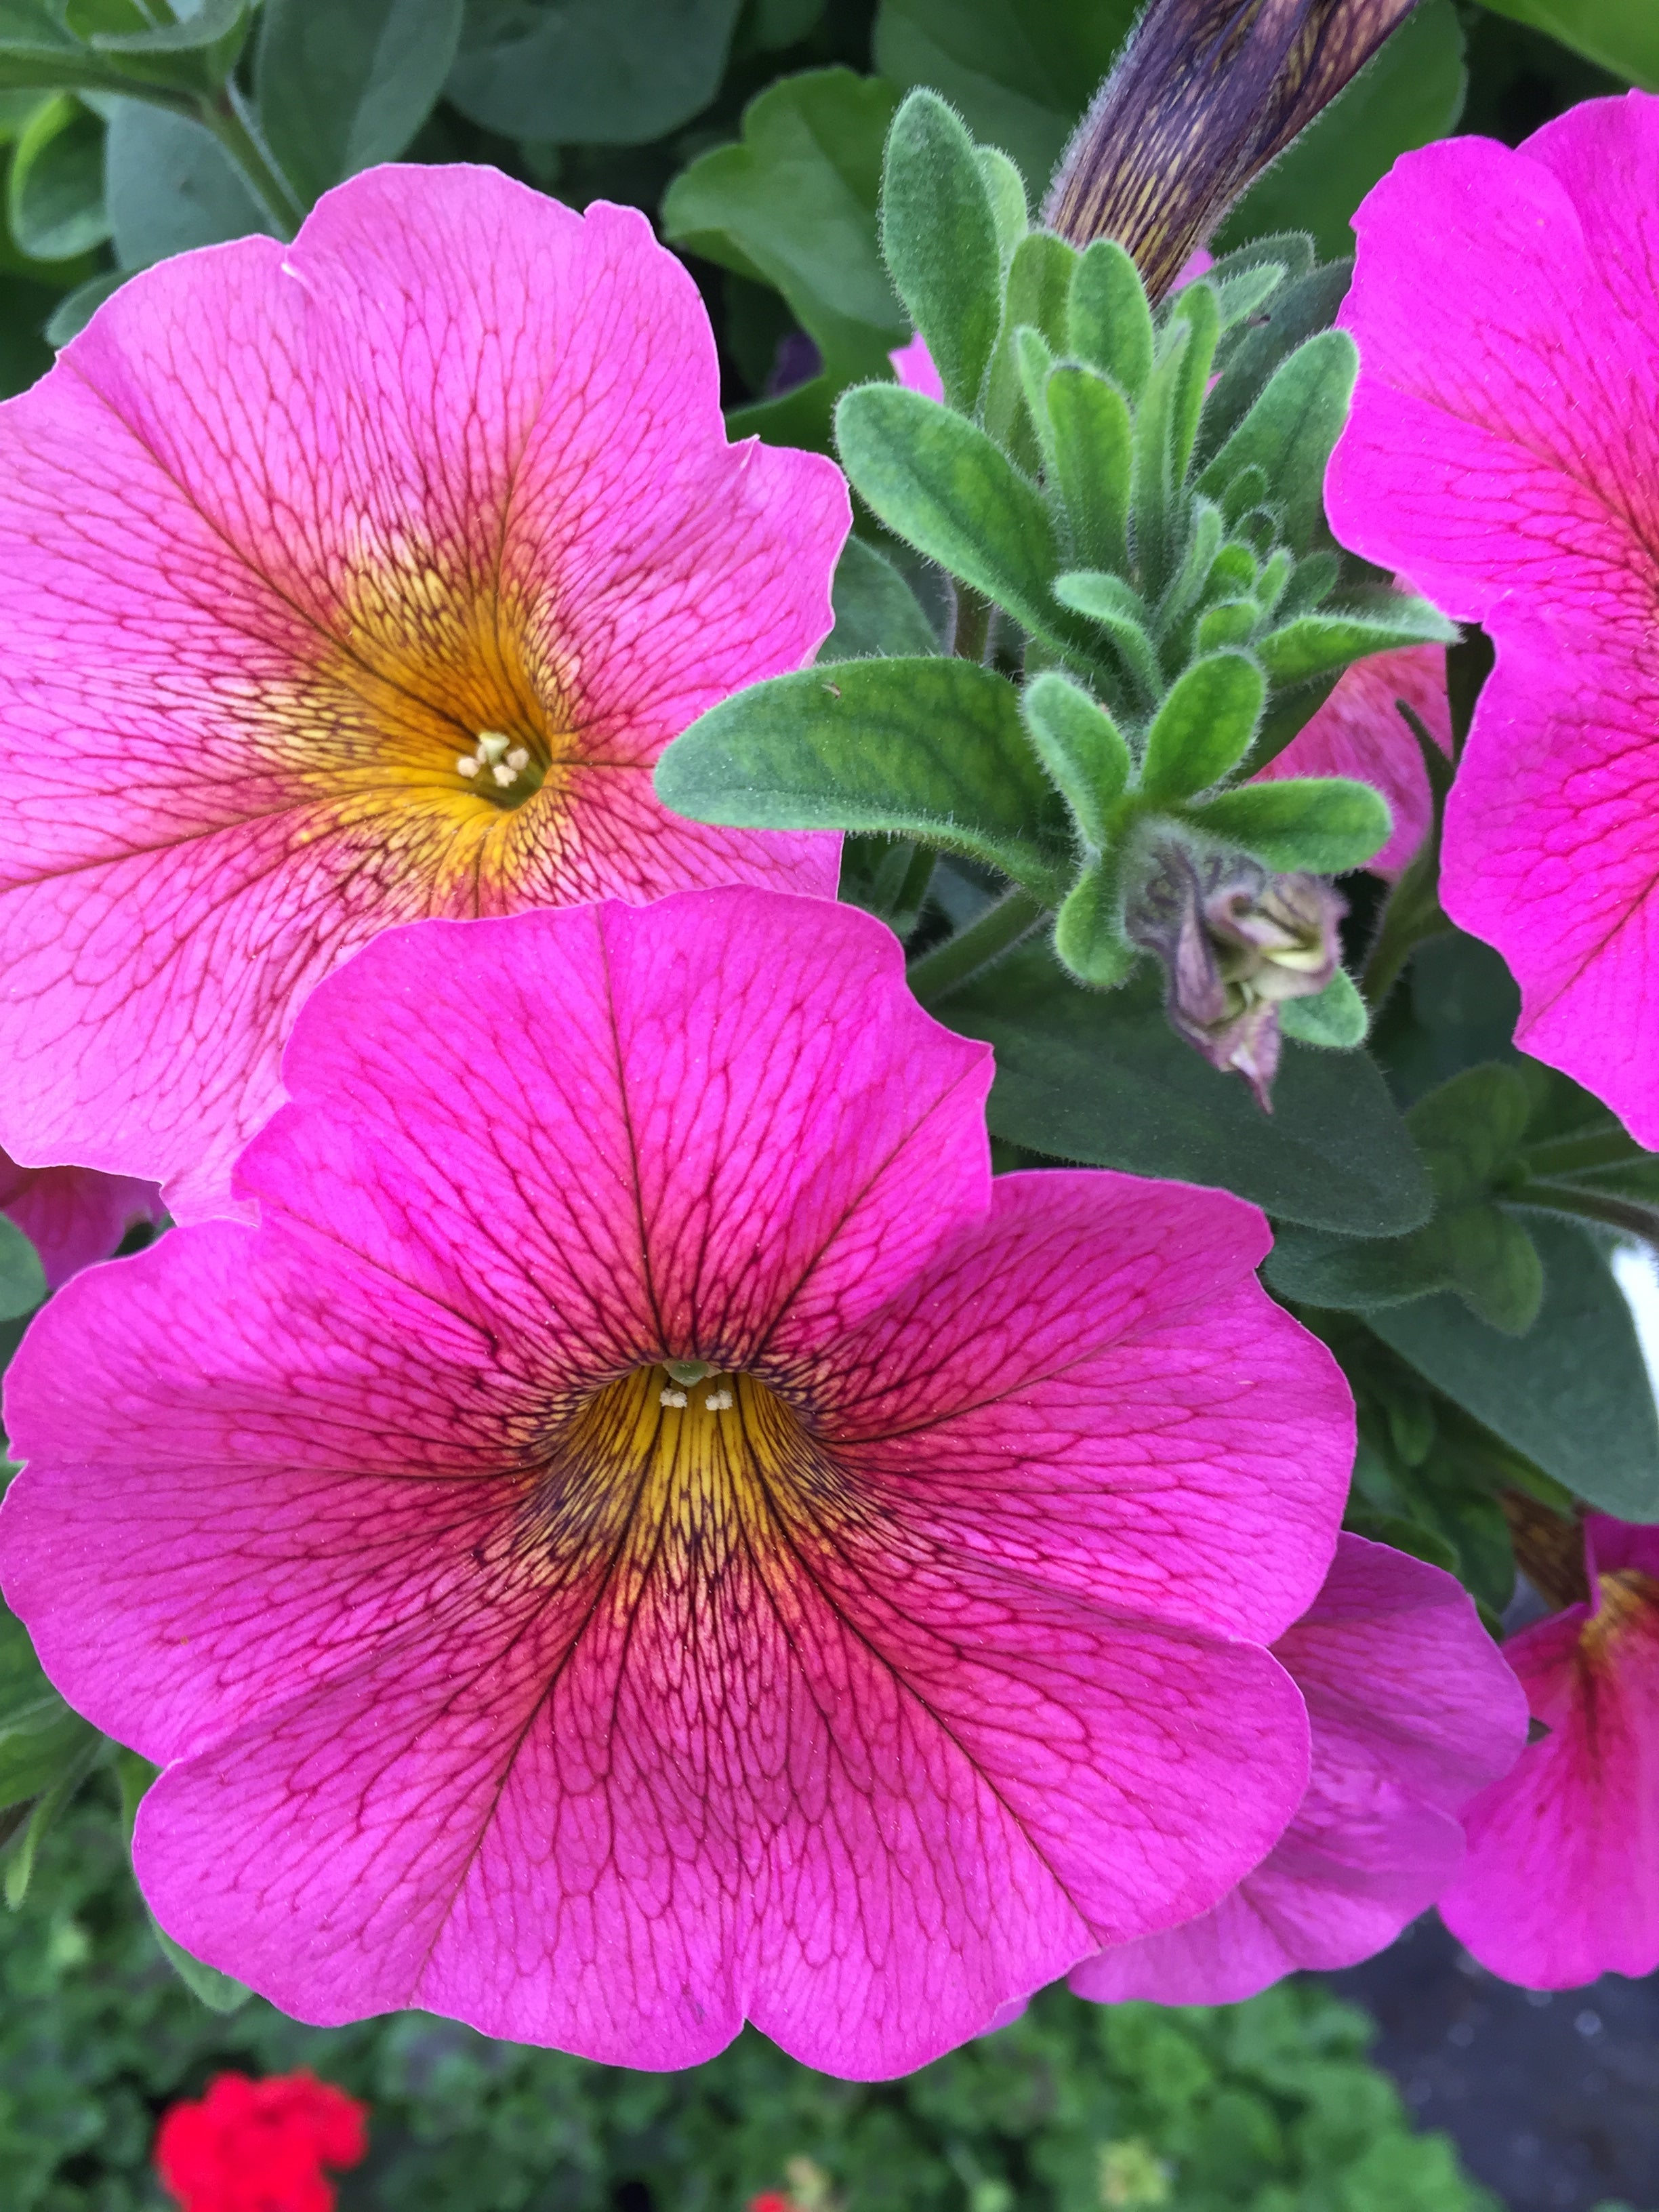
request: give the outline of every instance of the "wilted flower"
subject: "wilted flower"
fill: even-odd
[[[347,2169],[361,2162],[367,2151],[366,2108],[337,2088],[304,2073],[253,2081],[237,2073],[216,2076],[201,2102],[177,2102],[162,2115],[154,2157],[159,2178],[185,2212],[332,2212],[337,2197],[322,2168]]]
[[[1153,300],[1170,290],[1193,249],[1205,242],[1237,198],[1344,88],[1416,3],[1416,0],[1152,0],[1067,149],[1042,210],[1045,225],[1079,246],[1102,236],[1117,240],[1133,256]]]
[[[40,1256],[47,1286],[54,1291],[80,1269],[112,1256],[131,1229],[143,1224],[160,1225],[167,1217],[155,1184],[72,1166],[27,1169],[0,1152],[0,1209],[31,1239]]]
[[[1440,896],[1451,919],[1500,951],[1522,989],[1516,1042],[1597,1092],[1647,1146],[1659,1146],[1659,297],[1653,278],[1653,185],[1659,171],[1659,99],[1635,93],[1573,109],[1513,150],[1484,138],[1462,137],[1405,155],[1359,210],[1357,280],[1340,318],[1358,342],[1362,368],[1352,417],[1331,465],[1330,514],[1341,538],[1368,557],[1403,571],[1451,616],[1483,623],[1497,647],[1445,813]]]
[[[430,915],[465,916],[738,879],[832,893],[836,841],[707,828],[669,817],[652,793],[651,768],[668,740],[734,688],[802,665],[830,625],[829,582],[849,513],[840,473],[822,457],[725,441],[714,341],[696,286],[636,210],[596,204],[582,216],[487,169],[416,167],[364,173],[325,198],[289,246],[261,236],[184,256],[131,278],[33,390],[0,409],[0,1140],[24,1160],[68,1160],[163,1181],[181,1218],[223,1208],[230,1160],[277,1102],[281,1042],[309,988],[380,928]]]
[[[1644,1977],[1659,1964],[1659,1529],[1590,1513],[1583,1524],[1581,1570],[1544,1594],[1574,1601],[1505,1641],[1503,1652],[1518,1676],[1541,1733],[1510,1772],[1467,1808],[1469,1850],[1462,1872],[1440,1901],[1449,1929],[1486,1967],[1510,1981],[1541,1990],[1581,1985],[1608,1972]],[[1547,1586],[1557,1580],[1524,1543],[1517,1547],[1528,1571]]]
[[[1310,1611],[1272,1647],[1307,1700],[1312,1729],[1312,1769],[1308,1793],[1275,1850],[1211,1911],[1185,1926],[1106,1952],[1074,1970],[1070,1983],[1080,1995],[1107,2002],[1134,1998],[1179,2004],[1235,2002],[1298,1969],[1331,1970],[1352,1965],[1382,1949],[1441,1893],[1463,1859],[1464,1837],[1457,1815],[1480,1790],[1510,1770],[1526,1741],[1525,1698],[1467,1595],[1449,1574],[1393,1549],[1345,1533],[1324,1587]]]
[[[1089,1170],[990,1176],[982,1109],[991,1056],[920,1012],[891,933],[848,906],[735,889],[386,933],[318,989],[301,1014],[283,1066],[290,1097],[239,1164],[261,1222],[179,1229],[118,1269],[92,1269],[45,1308],[7,1376],[6,1425],[26,1466],[0,1507],[0,1565],[51,1677],[97,1723],[166,1768],[138,1814],[135,1864],[161,1924],[191,1951],[313,2021],[416,2006],[618,2063],[683,2066],[720,2050],[746,2015],[806,2063],[860,2077],[915,2067],[1093,1951],[1206,1911],[1273,1845],[1306,1788],[1307,1719],[1297,1687],[1265,1648],[1308,1608],[1328,1569],[1353,1451],[1352,1402],[1333,1360],[1255,1282],[1269,1237],[1257,1211],[1223,1194]]]
[[[1281,1051],[1277,1008],[1288,1000],[1316,994],[1330,984],[1340,956],[1336,930],[1346,904],[1327,881],[1304,872],[1274,875],[1243,854],[1195,848],[1176,838],[1163,838],[1147,854],[1135,889],[1126,904],[1124,927],[1129,939],[1158,955],[1166,972],[1166,1011],[1173,1027],[1218,1070],[1243,1074],[1264,1110],[1271,1110],[1271,1091]]]

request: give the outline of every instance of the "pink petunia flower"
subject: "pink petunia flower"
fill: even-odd
[[[1380,791],[1390,807],[1395,827],[1388,844],[1366,866],[1369,872],[1395,880],[1414,857],[1431,820],[1432,803],[1426,768],[1418,742],[1395,705],[1403,698],[1449,757],[1453,748],[1443,646],[1409,647],[1358,661],[1343,672],[1329,698],[1280,754],[1260,771],[1257,781],[1305,776],[1351,776]]]
[[[1312,1770],[1308,1794],[1276,1848],[1212,1911],[1185,1926],[1109,1951],[1073,1970],[1073,1989],[1099,2002],[1139,1998],[1168,2003],[1224,2003],[1248,1997],[1296,1969],[1330,1970],[1352,1965],[1382,1949],[1439,1895],[1463,1858],[1464,1838],[1457,1816],[1476,1792],[1511,1768],[1526,1740],[1526,1699],[1466,1594],[1449,1574],[1390,1548],[1344,1534],[1325,1585],[1310,1611],[1272,1647],[1303,1692],[1312,1723]]]
[[[430,915],[466,916],[735,880],[832,894],[836,841],[708,828],[668,816],[650,787],[659,751],[704,708],[745,683],[802,665],[830,626],[829,583],[849,514],[840,472],[823,457],[725,441],[713,338],[695,286],[637,211],[597,204],[582,216],[487,169],[414,167],[362,173],[322,200],[290,246],[258,237],[180,257],[130,280],[35,388],[0,410],[0,1141],[24,1162],[64,1160],[163,1181],[180,1218],[222,1209],[235,1152],[277,1103],[281,1042],[310,988],[381,927]]]
[[[290,1097],[239,1164],[261,1221],[178,1230],[117,1271],[93,1270],[46,1308],[7,1376],[7,1427],[27,1465],[0,1509],[0,1568],[53,1680],[99,1724],[167,1767],[138,1816],[136,1865],[159,1919],[189,1949],[314,2022],[414,2005],[617,2063],[680,2067],[719,2051],[746,2016],[807,2064],[865,2078],[917,2066],[1091,1952],[1205,1911],[1273,1844],[1306,1786],[1307,1718],[1294,1684],[1265,1648],[1308,1608],[1328,1566],[1352,1457],[1352,1407],[1330,1355],[1261,1291],[1263,1218],[1229,1195],[1089,1170],[989,1176],[982,1109],[991,1057],[916,1007],[891,933],[846,906],[738,888],[387,933],[319,988],[301,1016],[283,1066]]]
[[[1508,1980],[1542,1990],[1580,1985],[1609,1972],[1643,1977],[1659,1966],[1659,1527],[1630,1525],[1592,1513],[1583,1529],[1589,1596],[1510,1638],[1503,1648],[1526,1692],[1532,1713],[1550,1732],[1528,1747],[1512,1772],[1485,1790],[1466,1814],[1469,1849],[1462,1870],[1441,1900],[1441,1913],[1453,1933],[1483,1965]]]
[[[1359,343],[1362,368],[1352,419],[1334,454],[1328,492],[1334,525],[1350,546],[1405,574],[1455,617],[1482,623],[1498,647],[1446,812],[1441,895],[1451,918],[1502,951],[1522,988],[1517,1042],[1605,1098],[1645,1146],[1659,1146],[1659,1029],[1652,979],[1659,964],[1659,99],[1638,93],[1575,108],[1515,149],[1473,137],[1407,154],[1359,210],[1357,280],[1340,318]]]
[[[155,1184],[68,1165],[26,1170],[0,1152],[0,1209],[33,1242],[50,1290],[55,1291],[82,1268],[112,1256],[130,1229],[142,1224],[161,1224],[167,1218]]]
[[[890,352],[889,359],[899,384],[942,404],[944,398],[942,380],[924,339],[918,332],[903,346]]]

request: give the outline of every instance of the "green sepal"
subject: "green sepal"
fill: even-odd
[[[1324,990],[1312,996],[1283,1001],[1279,1007],[1279,1024],[1283,1033],[1316,1048],[1341,1051],[1353,1050],[1364,1043],[1369,1030],[1370,1015],[1364,999],[1350,975],[1339,967]]]
[[[1025,465],[1036,459],[1032,431],[1019,419],[1022,387],[1017,333],[1026,326],[1040,333],[1055,357],[1067,350],[1066,307],[1077,254],[1066,242],[1045,231],[1030,231],[1017,246],[1009,267],[1001,329],[987,380],[983,420],[989,435],[1007,445],[1016,460]]]
[[[709,710],[666,749],[655,770],[655,788],[665,805],[690,818],[727,826],[855,830],[910,838],[997,867],[1046,904],[1056,904],[1070,870],[1071,851],[1062,811],[1025,737],[1016,688],[994,672],[965,659],[933,657],[852,661],[772,679],[734,695]]]
[[[908,583],[885,556],[858,537],[849,536],[844,544],[835,570],[831,597],[836,624],[817,655],[817,665],[871,657],[915,657],[937,651],[937,641],[928,618]]]
[[[1218,782],[1250,748],[1266,698],[1266,684],[1258,665],[1246,653],[1231,649],[1191,664],[1166,694],[1147,732],[1138,789],[1150,801],[1182,800]]]
[[[1085,840],[1097,849],[1104,849],[1111,841],[1110,812],[1127,785],[1133,767],[1129,747],[1110,717],[1079,685],[1053,672],[1036,675],[1025,686],[1019,702],[1028,735],[1046,772],[1065,800]]]
[[[1248,643],[1260,625],[1260,609],[1254,599],[1235,599],[1218,602],[1201,611],[1194,632],[1194,649],[1201,654]]]
[[[1271,869],[1335,875],[1362,866],[1385,846],[1392,831],[1392,817],[1386,801],[1370,786],[1346,778],[1290,778],[1231,788],[1189,809],[1190,818],[1207,834],[1244,849]]]
[[[836,440],[843,466],[856,489],[887,527],[1000,605],[1031,630],[1071,646],[1070,626],[1057,621],[1048,586],[1059,561],[1054,527],[1041,493],[981,428],[918,394],[892,385],[869,385],[846,392],[836,410]]]
[[[1455,643],[1460,631],[1424,600],[1401,594],[1379,592],[1368,603],[1297,615],[1262,635],[1256,649],[1274,685],[1285,688],[1346,666],[1369,655],[1419,643]]]
[[[1279,367],[1243,418],[1198,478],[1199,490],[1224,502],[1227,489],[1242,469],[1260,468],[1267,482],[1268,500],[1279,518],[1282,538],[1298,551],[1310,550],[1323,520],[1322,489],[1328,458],[1346,419],[1358,365],[1358,349],[1346,331],[1327,331],[1307,341]]]
[[[1096,240],[1078,260],[1071,280],[1066,349],[1114,380],[1132,402],[1140,401],[1153,367],[1155,336],[1152,313],[1139,273],[1131,256],[1115,240]]]
[[[1111,990],[1124,982],[1139,956],[1122,929],[1119,855],[1089,860],[1061,904],[1054,923],[1054,947],[1061,965],[1074,979],[1094,990]]]
[[[1218,278],[1213,267],[1205,277],[1216,296],[1221,335],[1224,335],[1262,309],[1284,283],[1288,272],[1282,264],[1265,259],[1228,276]]]
[[[998,333],[1003,295],[1002,260],[995,208],[971,137],[956,112],[933,92],[918,88],[906,97],[893,121],[885,151],[881,210],[881,246],[892,280],[939,372],[947,404],[967,414],[975,413]]]
[[[1115,386],[1090,368],[1066,363],[1052,372],[1046,383],[1047,449],[1067,521],[1073,559],[1079,568],[1121,572],[1128,564],[1127,530],[1132,470],[1132,424],[1127,404]]]

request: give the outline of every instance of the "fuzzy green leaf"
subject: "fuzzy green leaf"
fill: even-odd
[[[1132,427],[1128,407],[1121,393],[1104,378],[1085,367],[1066,364],[1054,370],[1047,380],[1045,402],[1053,474],[1065,508],[1073,556],[1078,567],[1109,572],[1124,568],[1128,562],[1127,531],[1132,476]]]
[[[1155,336],[1151,310],[1139,271],[1128,253],[1114,240],[1100,240],[1090,245],[1076,265],[1069,295],[1068,349],[1083,361],[1111,377],[1132,401],[1139,401],[1154,365]]]
[[[1059,561],[1053,526],[1042,495],[982,430],[917,393],[892,386],[866,386],[845,394],[836,412],[836,441],[843,465],[855,489],[887,527],[1001,605],[1032,630],[1068,641],[1069,627],[1055,608],[1048,587]]]
[[[1387,802],[1370,786],[1345,778],[1287,778],[1232,788],[1190,809],[1190,818],[1209,835],[1239,846],[1272,869],[1337,874],[1362,866],[1387,843],[1393,824]]]
[[[831,589],[836,625],[817,655],[817,665],[870,658],[925,655],[937,650],[937,642],[927,615],[908,582],[887,557],[860,538],[848,536],[838,561]]]
[[[1322,489],[1327,463],[1347,416],[1358,363],[1358,349],[1348,333],[1328,330],[1308,340],[1276,370],[1261,393],[1198,479],[1199,490],[1221,500],[1232,479],[1245,467],[1260,468],[1266,480],[1269,501],[1281,518],[1283,538],[1297,550],[1309,550],[1322,521]]]
[[[1361,994],[1346,970],[1339,968],[1324,990],[1313,996],[1285,1001],[1279,1006],[1279,1019],[1282,1033],[1316,1048],[1344,1051],[1354,1049],[1364,1042],[1370,1025],[1370,1014]]]
[[[709,710],[667,749],[656,768],[656,792],[666,806],[692,819],[732,826],[861,830],[914,838],[996,866],[1048,904],[1057,902],[1069,854],[1060,810],[1024,735],[1016,690],[1006,679],[971,661],[935,658],[850,662],[776,678],[740,692]]]
[[[1132,765],[1128,746],[1109,716],[1079,686],[1053,672],[1038,674],[1025,685],[1020,705],[1030,740],[1051,780],[1065,799],[1085,840],[1098,849],[1109,842],[1109,812],[1127,787]]]
[[[1002,326],[987,380],[984,420],[988,434],[1006,445],[1022,465],[1034,461],[1036,449],[1018,417],[1022,379],[1018,333],[1027,327],[1039,333],[1054,356],[1066,350],[1066,302],[1078,256],[1064,241],[1043,231],[1032,231],[1018,243],[1010,265]]]
[[[1002,267],[995,212],[972,140],[953,111],[933,93],[919,89],[908,95],[895,118],[886,147],[882,201],[882,247],[894,283],[939,374],[947,403],[969,414],[975,412],[1000,325],[1002,298]]]
[[[1246,653],[1230,649],[1193,663],[1179,678],[1159,708],[1147,735],[1139,788],[1149,800],[1182,799],[1217,783],[1244,757],[1253,740],[1266,698],[1266,684],[1258,665]]]
[[[1459,631],[1425,601],[1402,594],[1376,594],[1370,603],[1299,615],[1261,636],[1255,647],[1273,685],[1283,689],[1345,667],[1369,655],[1419,643],[1456,641]]]
[[[1054,951],[1065,970],[1079,982],[1095,990],[1115,989],[1129,975],[1139,956],[1122,930],[1119,866],[1115,857],[1089,861],[1066,897],[1056,917],[1054,933]]]

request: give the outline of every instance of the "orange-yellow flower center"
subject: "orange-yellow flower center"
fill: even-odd
[[[631,1611],[647,1580],[663,1572],[680,1585],[719,1583],[732,1571],[813,1552],[855,1510],[846,1478],[785,1399],[750,1374],[678,1362],[638,1369],[602,1387],[564,1413],[544,1441],[542,1471],[532,1480],[527,1530],[548,1573],[559,1581],[585,1578],[599,1569],[608,1573],[612,1602]]]
[[[1597,1575],[1598,1605],[1595,1611],[1585,1623],[1579,1641],[1587,1657],[1595,1662],[1605,1657],[1613,1645],[1633,1629],[1647,1625],[1659,1628],[1659,1582],[1637,1570],[1625,1569]]]

